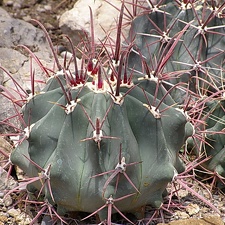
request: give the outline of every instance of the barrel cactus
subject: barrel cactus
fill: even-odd
[[[74,70],[60,65],[55,55],[55,60],[59,70],[51,75],[43,66],[43,70],[49,77],[45,86],[41,92],[37,93],[32,89],[30,95],[23,99],[22,114],[21,118],[23,129],[19,142],[10,157],[11,162],[21,168],[31,179],[27,188],[30,193],[38,193],[52,206],[57,215],[64,215],[69,212],[87,212],[91,215],[98,214],[101,220],[107,219],[111,224],[111,214],[117,212],[132,223],[123,213],[130,212],[140,216],[144,206],[149,205],[157,208],[161,206],[169,182],[173,181],[174,177],[185,170],[184,164],[179,157],[179,152],[189,136],[196,141],[203,128],[202,124],[206,102],[221,95],[224,57],[223,50],[223,36],[224,22],[222,11],[225,4],[217,5],[212,1],[178,1],[160,1],[154,4],[147,0],[148,6],[146,12],[133,19],[129,36],[121,45],[122,27],[122,20],[124,12],[124,0],[121,7],[115,47],[109,40],[96,45],[94,41],[92,25],[91,40],[82,41],[80,50],[82,63],[78,65],[76,58],[76,49],[72,47]],[[133,6],[138,8],[138,1],[134,1]],[[21,87],[16,84],[17,93]],[[200,143],[206,143],[201,138]]]
[[[154,207],[160,207],[166,187],[176,174],[184,170],[184,166],[177,154],[188,136],[192,135],[193,130],[183,111],[173,106],[174,102],[169,93],[157,79],[144,74],[140,76],[132,75],[126,64],[129,57],[129,50],[121,51],[118,59],[107,59],[109,66],[105,66],[98,58],[91,58],[87,60],[94,67],[89,71],[85,67],[71,72],[63,69],[51,76],[42,91],[28,99],[23,107],[24,132],[24,136],[11,156],[12,163],[17,165],[31,177],[39,177],[39,173],[46,175],[39,181],[29,185],[29,191],[42,190],[45,199],[53,205],[57,206],[58,213],[62,215],[67,212],[74,211],[94,212],[106,204],[109,200],[113,202],[115,198],[114,211],[138,213],[142,206],[150,204]],[[107,217],[107,208],[98,212],[102,220]]]
[[[132,24],[128,41],[134,40],[135,46],[135,50],[129,59],[130,67],[142,72],[141,61],[144,58],[149,67],[151,74],[161,79],[167,89],[175,85],[180,85],[179,89],[175,87],[171,93],[172,98],[181,106],[186,109],[191,121],[195,128],[195,135],[188,139],[189,148],[194,148],[196,156],[204,155],[211,158],[204,165],[206,169],[219,174],[224,177],[224,158],[225,156],[223,148],[224,144],[224,86],[224,62],[225,57],[224,52],[224,33],[225,29],[224,10],[225,4],[220,1],[171,1],[167,0],[156,4],[149,3],[150,7],[150,13],[135,18]],[[176,40],[179,34],[185,27],[187,28],[177,43]],[[142,57],[136,53],[141,51]],[[174,44],[176,42],[176,46],[171,49]]]
[[[149,204],[158,208],[162,202],[162,195],[167,185],[176,173],[183,171],[184,167],[178,157],[178,153],[187,137],[192,134],[191,127],[182,111],[170,106],[174,103],[169,95],[163,99],[167,92],[161,84],[157,89],[157,98],[156,94],[156,82],[146,79],[137,83],[124,83],[120,84],[109,81],[103,81],[103,86],[99,87],[101,80],[100,73],[93,84],[93,78],[89,78],[87,82],[76,87],[67,86],[66,82],[67,76],[66,72],[60,75],[55,74],[47,83],[42,93],[33,97],[24,105],[23,112],[25,123],[30,124],[26,129],[26,139],[22,141],[11,155],[11,159],[14,164],[18,165],[31,176],[36,176],[40,173],[39,166],[46,171],[50,167],[49,176],[51,187],[45,186],[44,194],[48,201],[57,204],[57,208],[60,212],[73,211],[81,211],[92,212],[101,207],[109,197],[120,198],[134,193],[135,195],[115,204],[122,211],[134,211],[144,205]],[[36,186],[39,190],[42,185],[40,181]],[[119,72],[116,77],[121,78]],[[156,106],[151,105],[155,101]],[[36,163],[34,165],[29,159]]]
[[[210,158],[207,162],[203,164],[204,167],[211,171],[216,173],[220,177],[225,177],[225,163],[224,134],[224,127],[225,129],[224,121],[225,117],[224,112],[224,101],[223,97],[220,98],[211,100],[211,101],[206,102],[206,107],[205,107],[203,120],[205,121],[204,130],[205,136],[205,140],[207,144],[205,144],[204,148],[206,156],[209,156]],[[219,182],[219,186],[224,189],[224,184],[223,179],[218,179],[222,181],[223,182]]]

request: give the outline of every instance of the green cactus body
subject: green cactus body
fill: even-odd
[[[121,211],[133,211],[147,204],[157,207],[161,206],[163,193],[167,185],[177,173],[183,171],[184,167],[178,157],[178,153],[186,138],[191,134],[186,128],[188,122],[183,112],[169,105],[175,104],[169,94],[156,110],[148,105],[148,101],[155,102],[156,106],[167,92],[161,83],[158,88],[158,96],[155,96],[156,82],[143,78],[139,86],[134,84],[120,86],[120,96],[113,96],[103,89],[98,89],[90,82],[75,88],[70,89],[72,99],[77,99],[70,105],[74,104],[70,111],[66,108],[67,104],[66,98],[59,83],[57,88],[57,78],[53,77],[46,85],[45,91],[31,98],[23,108],[23,114],[27,124],[31,121],[29,136],[15,150],[11,156],[12,162],[20,167],[31,177],[38,176],[39,170],[26,158],[29,158],[45,170],[50,166],[50,181],[55,203],[52,199],[47,185],[43,190],[45,198],[57,205],[58,212],[79,211],[92,212],[101,207],[111,195],[116,198],[135,193],[135,195],[115,203]],[[114,170],[123,157],[125,161],[125,166],[119,174],[106,185],[107,180],[111,174],[93,177],[94,176],[109,171]],[[41,188],[41,182],[37,182],[28,187],[32,190]],[[131,180],[132,184],[123,175],[123,169]],[[65,80],[60,76],[61,83],[67,88]],[[116,177],[120,176],[119,183]],[[100,123],[100,128],[96,121]]]
[[[169,1],[157,9],[148,14],[145,14],[134,19],[128,40],[129,41],[134,40],[136,53],[133,52],[129,62],[131,68],[142,71],[140,55],[136,52],[140,51],[151,69],[154,76],[159,77],[166,73],[167,77],[161,79],[168,81],[169,87],[178,83],[183,82],[189,85],[188,89],[194,93],[203,95],[219,89],[221,85],[221,69],[224,63],[224,56],[223,51],[224,47],[224,18],[220,17],[221,11],[216,11],[217,8],[210,6],[210,4],[199,1],[194,2],[194,4],[181,2],[179,7],[175,1]],[[174,49],[166,64],[162,67],[160,71],[156,70],[158,65],[153,63],[155,58],[160,62],[160,58],[164,56],[170,50],[167,48],[173,44],[178,34],[183,30],[186,25],[189,25]],[[175,88],[171,94],[174,100],[181,104],[184,100],[185,96],[185,92]],[[168,72],[173,74],[177,72],[175,76],[172,75],[168,76]]]
[[[223,91],[224,79],[224,31],[225,27],[224,12],[224,3],[218,3],[207,1],[179,1],[167,1],[156,9],[152,7],[152,11],[134,19],[128,41],[134,40],[135,51],[131,52],[132,56],[129,59],[130,68],[134,68],[141,73],[143,70],[141,62],[144,58],[149,67],[152,76],[162,80],[164,86],[168,89],[174,85],[183,83],[187,85],[184,89],[180,88],[174,88],[170,93],[174,101],[181,105],[185,104],[187,96],[195,102],[201,102],[199,107],[204,108],[201,116],[197,115],[193,116],[194,122],[197,117],[205,122],[196,125],[202,132],[199,136],[206,130],[205,141],[203,144],[202,139],[194,141],[200,145],[196,149],[197,155],[204,154],[206,149],[206,156],[213,157],[205,164],[206,168],[212,171],[217,171],[220,175],[224,176],[224,129],[224,95]],[[171,57],[169,57],[166,63],[161,66],[161,59],[164,60],[179,34],[185,27],[185,31],[173,49]],[[137,52],[142,52],[142,59],[138,53]],[[210,103],[216,104],[217,106],[210,106]],[[193,110],[197,106],[193,103]],[[154,59],[158,59],[156,64]],[[209,118],[205,118],[207,113]]]
[[[215,100],[207,102],[206,106],[206,110],[203,112],[205,113],[206,135],[205,133],[207,143],[208,143],[205,147],[206,154],[211,157],[204,165],[206,168],[212,171],[216,172],[222,176],[225,176],[225,166],[224,162],[225,158],[225,151],[224,146],[225,142],[224,135],[223,131],[225,127],[224,122],[225,117],[224,114],[224,101],[223,99],[221,100]]]
[[[40,167],[49,172],[46,177],[50,182],[51,189],[44,181],[30,184],[28,188],[33,192],[41,190],[46,200],[56,207],[60,214],[75,211],[79,211],[92,213],[99,209],[98,213],[102,219],[106,219],[107,209],[102,207],[113,199],[121,199],[112,203],[122,212],[135,212],[145,205],[160,207],[167,185],[176,175],[184,170],[184,166],[178,155],[180,150],[187,138],[194,135],[194,129],[184,108],[186,95],[190,95],[191,108],[198,100],[205,107],[205,96],[220,88],[221,68],[224,62],[224,55],[220,55],[224,40],[222,35],[224,20],[218,16],[213,16],[207,24],[207,29],[199,23],[199,17],[204,21],[215,11],[211,8],[198,1],[194,4],[184,3],[178,5],[177,1],[167,1],[163,6],[158,6],[148,14],[143,14],[133,19],[129,36],[125,42],[131,45],[120,48],[120,38],[117,42],[116,50],[101,57],[92,49],[83,53],[84,65],[80,72],[74,71],[75,75],[65,70],[60,71],[52,76],[47,82],[42,92],[31,97],[23,107],[23,117],[26,131],[23,139],[11,155],[11,161],[20,167],[31,177],[37,177],[41,174]],[[215,148],[219,150],[213,153],[207,150],[214,158],[209,165],[210,169],[217,168],[223,175],[224,161],[223,136],[212,136],[216,141]],[[206,129],[223,129],[220,122],[216,123],[208,120],[210,126]],[[210,33],[210,26],[218,26],[218,33]],[[89,71],[89,61],[93,69]],[[102,44],[102,49],[106,49],[106,45]],[[219,116],[225,113],[220,111]],[[194,122],[196,115],[192,116]]]

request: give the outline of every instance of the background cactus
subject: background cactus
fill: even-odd
[[[154,4],[148,0],[149,7],[144,13],[136,17],[132,22],[129,36],[121,46],[122,19],[124,12],[124,1],[120,13],[115,47],[109,39],[98,45],[94,43],[93,26],[91,26],[91,38],[81,42],[79,47],[81,54],[81,66],[76,62],[76,50],[72,47],[74,70],[68,70],[67,65],[61,66],[55,56],[58,71],[51,75],[43,66],[43,70],[50,76],[43,90],[37,94],[32,88],[30,96],[23,97],[22,120],[23,132],[21,132],[21,138],[10,157],[11,162],[21,168],[32,178],[29,182],[28,190],[33,193],[41,194],[53,211],[60,215],[75,211],[87,212],[99,215],[101,220],[107,219],[111,224],[111,214],[117,212],[130,222],[123,213],[131,212],[140,217],[141,208],[147,205],[157,208],[161,206],[168,183],[174,180],[178,173],[185,171],[185,167],[179,156],[179,152],[188,137],[192,138],[196,155],[213,156],[204,166],[209,170],[216,171],[224,177],[223,118],[223,100],[224,28],[223,9],[225,4],[217,4],[213,1],[180,1],[160,1]],[[21,88],[15,82],[17,93]],[[221,119],[213,122],[214,115]],[[138,0],[134,5],[138,8]]]
[[[202,165],[209,170],[214,172],[223,177],[225,176],[225,168],[224,161],[225,163],[224,156],[225,158],[224,145],[224,118],[225,120],[224,113],[224,101],[223,97],[221,98],[206,102],[206,106],[203,115],[204,115],[203,120],[204,120],[206,125],[202,126],[204,127],[205,139],[206,143],[204,146],[202,151],[204,151],[205,155],[211,157],[207,162]],[[224,183],[223,181],[218,184],[220,184],[220,188],[224,188]],[[193,148],[193,146],[190,142],[190,146],[192,146]]]
[[[195,127],[195,134],[192,138],[197,146],[196,150],[198,155],[205,154],[206,157],[212,157],[205,165],[208,170],[217,171],[220,175],[224,176],[224,154],[223,150],[224,128],[224,106],[223,108],[224,90],[223,86],[224,80],[224,7],[225,3],[219,3],[219,1],[166,1],[163,5],[161,1],[157,5],[153,5],[150,1],[150,13],[138,17],[133,21],[128,41],[134,40],[136,52],[129,58],[130,67],[142,72],[141,62],[144,58],[150,72],[152,76],[161,79],[167,89],[174,85],[179,85],[179,88],[174,88],[171,93],[172,98],[182,107],[188,110],[189,119]],[[175,41],[178,35],[186,26],[188,26],[186,30],[178,42]],[[193,141],[188,142],[193,148]],[[176,42],[174,48],[170,47]],[[158,22],[163,20],[163,23]],[[138,53],[141,52],[141,57]]]

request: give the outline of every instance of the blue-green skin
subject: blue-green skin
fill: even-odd
[[[188,136],[192,135],[193,129],[182,112],[173,107],[168,107],[174,103],[169,94],[160,105],[159,110],[166,109],[159,118],[155,118],[146,106],[142,105],[148,103],[142,89],[145,89],[149,101],[153,103],[156,83],[147,79],[139,81],[139,86],[134,87],[125,97],[121,105],[113,102],[111,95],[106,92],[96,93],[85,86],[80,93],[79,88],[71,90],[73,100],[78,96],[80,100],[72,113],[67,114],[61,105],[65,106],[67,102],[60,86],[54,76],[47,84],[44,93],[35,96],[22,108],[26,124],[30,121],[33,125],[29,137],[20,144],[11,155],[11,161],[20,167],[31,177],[38,176],[39,170],[23,155],[25,155],[46,170],[51,164],[50,175],[51,187],[55,202],[53,202],[46,184],[43,193],[46,200],[57,205],[57,209],[60,214],[73,211],[93,212],[105,204],[107,198],[112,194],[115,199],[129,194],[136,193],[135,195],[115,203],[122,212],[133,212],[148,204],[154,207],[160,207],[167,184],[171,181],[176,173],[183,171],[184,167],[178,156],[179,151]],[[127,167],[126,172],[140,193],[140,195],[121,173],[118,187],[115,194],[116,178],[111,181],[103,194],[103,187],[110,174],[93,178],[92,176],[115,169],[119,159],[120,144],[122,144],[122,155],[126,158],[126,163],[141,162]],[[103,138],[100,142],[100,149],[94,140],[80,141],[92,137],[93,128],[83,110],[81,103],[94,124],[97,118],[103,119],[108,109],[112,105],[102,127],[104,136],[116,137],[119,139],[111,139]],[[160,84],[156,103],[165,95],[166,91],[162,84]],[[28,188],[32,190],[41,188],[41,183],[37,182]],[[98,213],[103,220],[107,216],[106,209]],[[128,91],[129,87],[121,87],[119,91],[122,95]],[[65,84],[61,75],[61,82]]]
[[[80,88],[71,90],[72,98],[80,100],[72,113],[67,115],[63,108],[67,103],[62,89],[57,78],[52,77],[47,83],[42,93],[35,96],[24,106],[23,111],[24,119],[27,125],[33,124],[29,137],[20,144],[11,155],[11,161],[20,167],[31,177],[39,176],[39,171],[24,155],[46,170],[51,165],[50,174],[51,187],[54,198],[54,203],[46,184],[43,192],[44,198],[57,207],[57,211],[61,214],[72,211],[94,212],[106,203],[105,199],[112,195],[115,199],[129,194],[136,193],[135,195],[114,203],[123,212],[136,212],[143,206],[149,204],[154,207],[160,207],[166,187],[176,174],[184,170],[183,164],[177,154],[187,138],[193,134],[193,129],[183,113],[174,107],[175,102],[182,103],[184,99],[185,93],[175,89],[165,97],[159,108],[162,112],[160,118],[155,118],[146,106],[142,104],[149,104],[142,90],[144,90],[148,99],[152,104],[157,88],[155,82],[147,79],[139,80],[138,78],[144,77],[141,62],[144,58],[150,67],[155,56],[159,59],[158,53],[163,51],[166,45],[159,42],[155,43],[158,38],[137,34],[151,32],[156,35],[155,28],[149,18],[163,30],[164,26],[163,21],[166,16],[167,28],[174,24],[168,37],[172,37],[184,28],[184,26],[195,18],[191,8],[183,11],[174,5],[174,1],[166,1],[166,5],[159,9],[164,10],[169,14],[155,12],[138,17],[133,21],[130,36],[130,41],[135,37],[134,49],[142,53],[143,57],[133,52],[129,54],[128,67],[140,71],[134,74],[134,85],[138,84],[125,96],[122,105],[116,104],[108,92],[96,93],[85,86],[80,93]],[[162,72],[172,72],[182,70],[191,70],[191,66],[173,63],[177,61],[187,63],[193,63],[192,59],[183,46],[185,44],[196,60],[199,53],[198,48],[202,39],[201,35],[196,36],[196,30],[191,25],[181,38],[183,42],[178,42],[173,55],[165,66]],[[110,174],[91,178],[92,176],[115,169],[118,162],[120,143],[122,147],[122,155],[126,158],[126,163],[141,162],[126,168],[126,173],[140,192],[139,194],[121,173],[116,193],[116,178],[111,181],[103,193],[103,188]],[[207,147],[207,153],[214,156],[208,167],[219,172],[224,175],[224,140],[222,135],[215,135],[211,144],[215,146],[216,152]],[[206,35],[208,45],[202,48],[200,54],[202,61],[219,52],[218,49],[224,49],[224,37],[219,35]],[[105,136],[118,137],[113,139],[103,138],[100,142],[100,149],[94,140],[81,141],[92,136],[93,128],[83,110],[81,103],[94,125],[97,118],[103,119],[109,107],[112,106],[101,128]],[[195,79],[191,80],[197,71],[193,70],[182,74],[179,78],[165,80],[175,85],[181,81],[189,84],[190,90],[196,92]],[[221,65],[224,60],[224,54],[207,62],[202,66],[209,67],[217,67],[213,64]],[[167,92],[161,82],[156,97],[156,106]],[[215,75],[215,84],[220,86],[220,77],[219,70],[213,69],[209,71]],[[212,26],[224,24],[224,19],[215,18],[210,22]],[[209,130],[220,130],[222,125],[220,121],[209,126]],[[41,181],[29,186],[29,190],[41,190]],[[67,92],[68,89],[64,76],[57,76]],[[101,219],[105,219],[107,215],[107,208],[99,213]],[[120,94],[126,94],[129,88],[120,86]],[[210,81],[203,72],[199,72],[199,76]],[[218,28],[218,32],[224,33],[224,28]],[[201,88],[212,88],[206,86],[200,83]],[[191,24],[198,25],[197,19]],[[201,10],[197,10],[197,13],[201,16]],[[208,136],[208,141],[213,138]]]
[[[224,66],[225,54],[217,55],[223,51],[225,44],[225,39],[223,34],[225,33],[225,27],[217,28],[220,26],[225,25],[225,19],[223,18],[214,17],[207,25],[208,28],[217,27],[216,29],[210,29],[209,32],[217,32],[216,35],[205,31],[205,39],[199,34],[197,28],[199,24],[195,14],[191,8],[183,10],[178,7],[175,1],[167,1],[159,10],[164,11],[168,14],[158,11],[145,14],[134,19],[130,30],[130,34],[127,40],[128,42],[134,40],[134,47],[137,52],[141,52],[150,68],[155,67],[152,63],[156,57],[158,61],[163,51],[166,47],[167,43],[162,43],[158,37],[154,37],[150,35],[159,35],[159,34],[154,25],[155,23],[161,31],[171,30],[168,35],[170,39],[174,37],[189,23],[190,25],[177,44],[172,55],[164,67],[162,72],[165,73],[178,71],[182,71],[174,78],[167,79],[168,83],[175,84],[181,82],[188,83],[190,91],[199,93],[197,86],[200,88],[203,94],[205,89],[213,92],[221,88],[221,72],[223,78],[225,73],[218,70]],[[142,72],[141,59],[138,54],[132,52],[129,60],[130,68],[134,68]],[[203,5],[197,3],[195,9],[199,19],[206,20],[212,11],[208,9],[203,11]],[[186,96],[186,92],[181,91],[178,89],[174,89],[171,95],[176,102],[182,104]],[[206,62],[200,64],[202,68],[196,69],[193,68],[194,62],[187,50],[187,48],[196,61]],[[204,80],[199,80],[199,84],[196,83],[196,76]],[[208,61],[204,61],[216,55],[217,56]],[[166,25],[162,22],[166,20]],[[169,49],[166,49],[166,55]],[[203,73],[202,70],[206,70]]]
[[[135,42],[134,49],[139,51],[143,54],[142,58],[134,52],[129,53],[128,68],[139,70],[139,74],[132,72],[135,87],[124,97],[122,104],[115,103],[111,95],[106,92],[95,93],[86,86],[70,90],[73,99],[80,98],[74,111],[67,115],[63,108],[67,103],[62,89],[59,84],[58,78],[66,90],[69,90],[63,75],[51,78],[47,83],[42,94],[35,95],[24,107],[23,112],[25,123],[34,125],[28,138],[19,145],[11,155],[11,161],[20,167],[31,177],[38,176],[39,171],[24,155],[31,159],[41,167],[47,169],[51,164],[50,175],[51,187],[55,202],[53,202],[47,184],[43,192],[45,199],[57,206],[57,210],[61,214],[72,211],[82,211],[92,213],[105,204],[111,194],[114,199],[135,193],[135,195],[114,203],[123,212],[137,212],[141,207],[149,204],[154,207],[160,207],[166,187],[176,174],[184,170],[184,166],[178,156],[179,151],[187,138],[193,134],[193,129],[186,117],[181,111],[174,107],[175,102],[182,103],[185,92],[174,89],[171,94],[167,94],[160,106],[158,111],[163,111],[159,118],[155,118],[151,112],[143,104],[153,103],[156,99],[156,106],[167,92],[163,82],[158,87],[152,79],[137,79],[144,78],[141,60],[145,59],[150,68],[153,57],[159,58],[157,54],[163,51],[166,45],[159,42],[155,42],[158,38],[137,34],[144,33],[158,34],[149,18],[163,31],[164,27],[163,21],[165,15],[168,29],[174,24],[168,37],[172,37],[184,28],[186,24],[193,20],[195,16],[191,8],[183,11],[174,5],[174,1],[167,1],[167,4],[159,9],[164,10],[169,14],[153,12],[149,15],[145,14],[133,20],[130,37],[132,41],[135,34]],[[162,72],[172,72],[182,70],[191,70],[191,66],[173,63],[177,61],[184,63],[194,63],[183,44],[189,49],[195,59],[198,60],[199,51],[198,47],[203,39],[201,35],[196,36],[196,29],[190,25],[174,49],[174,53],[165,66]],[[137,162],[137,164],[127,167],[126,172],[140,193],[139,194],[121,173],[116,193],[116,178],[111,181],[103,193],[103,188],[111,173],[93,178],[92,176],[115,169],[119,159],[120,144],[127,164]],[[202,48],[200,54],[201,62],[219,52],[224,47],[224,37],[219,35],[206,35],[208,45]],[[216,140],[215,149],[220,149],[212,154],[212,148],[206,150],[215,157],[210,161],[209,168],[224,172],[224,143],[222,135],[212,136]],[[94,125],[97,118],[102,121],[106,114],[107,110],[111,107],[103,124],[102,129],[104,136],[118,137],[113,139],[103,138],[100,142],[100,149],[94,140],[83,140],[92,137],[93,129],[81,106],[82,104]],[[191,91],[197,91],[192,77],[196,75],[196,71],[192,70],[182,74],[175,79],[169,79],[165,81],[175,84],[182,82],[188,83]],[[224,55],[220,55],[201,66],[217,67],[213,64],[221,65],[224,59]],[[218,70],[214,69],[209,71],[215,75],[215,83],[219,88],[220,75]],[[224,24],[224,19],[213,18],[209,26]],[[30,190],[41,189],[41,182],[37,182],[29,187]],[[217,130],[221,128],[221,123],[218,122],[208,128]],[[121,85],[120,94],[124,95],[130,89]],[[99,213],[102,219],[106,218],[106,209]],[[199,72],[199,76],[210,81],[205,73]],[[211,89],[204,84],[200,82],[200,87]],[[202,14],[201,10],[196,10],[201,19]],[[216,31],[223,33],[225,28],[220,28]],[[196,19],[191,25],[198,25]]]
[[[206,31],[203,39],[203,35],[199,34],[196,28],[200,25],[192,8],[181,10],[177,5],[175,1],[169,1],[164,2],[164,6],[159,9],[168,13],[154,12],[137,17],[133,22],[128,41],[134,40],[135,51],[143,54],[142,58],[137,54],[132,52],[129,60],[130,68],[134,68],[139,71],[143,71],[141,61],[143,57],[151,69],[155,69],[153,63],[155,58],[159,59],[164,49],[166,49],[167,43],[163,43],[156,37],[143,35],[143,33],[148,34],[159,35],[154,24],[158,26],[160,30],[164,30],[165,25],[162,21],[166,21],[166,30],[170,30],[168,36],[171,38],[178,34],[190,22],[189,26],[174,49],[173,54],[168,61],[161,72],[166,74],[170,72],[182,71],[174,79],[170,78],[165,81],[171,84],[185,83],[184,87],[189,89],[189,97],[193,92],[193,96],[201,94],[204,97],[212,95],[220,90],[223,90],[224,71],[219,69],[224,67],[225,54],[219,54],[225,49],[225,38],[223,34],[225,33],[225,19],[216,16],[207,24],[207,28],[217,27],[217,28]],[[206,141],[209,145],[206,144],[203,151],[206,151],[207,155],[213,157],[205,165],[208,170],[217,171],[220,175],[225,176],[225,164],[224,135],[214,133],[224,129],[223,121],[224,117],[224,109],[218,105],[220,104],[224,105],[223,100],[219,103],[216,99],[214,104],[218,104],[216,111],[206,103],[205,108],[206,113],[212,110],[212,118],[206,119],[206,125],[202,130],[207,130]],[[207,10],[203,5],[195,3],[195,9],[199,19],[203,19],[204,23],[212,11],[208,8]],[[179,104],[183,104],[187,97],[187,92],[179,89],[174,89],[171,93],[172,98]],[[201,62],[199,68],[192,67],[195,63],[192,58]],[[217,116],[217,122],[213,121],[213,116]],[[204,113],[201,119],[204,120]],[[213,102],[213,98],[208,100]],[[157,77],[162,74],[156,74]],[[208,132],[214,132],[212,135]],[[168,85],[167,89],[172,86]],[[216,34],[211,33],[216,31]],[[197,81],[199,77],[199,83]]]
[[[207,156],[211,156],[211,160],[210,158],[204,165],[209,170],[217,172],[220,176],[225,176],[225,140],[223,131],[224,131],[225,126],[224,122],[225,120],[224,109],[225,103],[224,105],[224,100],[218,101],[220,100],[212,100],[214,101],[207,102],[205,112],[205,121],[207,125],[206,128],[206,140],[208,144],[208,145],[205,146],[205,149]]]

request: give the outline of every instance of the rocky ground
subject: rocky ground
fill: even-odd
[[[72,0],[61,0],[63,1],[57,0],[2,0],[1,2],[2,6],[9,14],[15,18],[24,20],[25,21],[30,22],[30,19],[36,19],[42,23],[46,28],[51,36],[51,38],[55,44],[56,45],[57,45],[61,44],[62,40],[60,36],[62,33],[60,29],[59,28],[59,17],[66,11],[72,8],[76,1]]]
[[[15,44],[23,44],[31,48],[40,57],[47,63],[52,63],[52,57],[48,53],[49,49],[46,43],[43,33],[30,27],[28,24],[20,21],[30,22],[30,19],[36,19],[44,25],[48,31],[52,39],[55,46],[67,44],[61,35],[62,31],[59,27],[59,17],[66,11],[72,8],[75,2],[74,0],[0,0],[0,63],[10,71],[18,79],[24,84],[24,75],[29,68],[28,63],[27,55],[15,48]],[[211,201],[221,212],[221,216],[217,214],[208,207],[185,191],[180,189],[178,196],[184,207],[179,209],[173,209],[171,216],[166,210],[162,211],[164,216],[164,221],[161,219],[155,220],[154,224],[162,222],[166,222],[172,225],[180,224],[181,225],[189,224],[196,225],[206,225],[208,224],[221,225],[225,223],[225,198],[223,194],[218,192],[213,193]],[[7,177],[7,172],[2,169],[0,171],[0,225],[7,224],[14,224],[22,225],[29,224],[32,219],[34,208],[20,206],[16,203],[21,196],[15,195],[11,195],[3,199],[3,191],[6,187],[5,181]],[[10,105],[0,98],[1,111],[0,112],[0,119],[10,115]],[[11,147],[5,139],[0,138],[0,148],[10,153]],[[203,195],[204,197],[209,198],[208,192],[197,184],[192,185],[197,192]],[[9,81],[7,77],[1,71],[0,76],[0,83],[4,84]],[[13,188],[17,183],[11,177],[7,188]],[[0,129],[0,133],[9,132],[3,125]],[[149,208],[146,215],[150,218],[153,212]],[[46,225],[48,223],[42,222],[42,225]],[[9,35],[6,40],[7,31]],[[139,224],[144,224],[141,220]],[[0,161],[4,160],[3,156]],[[159,211],[159,219],[161,217]],[[27,87],[29,90],[29,83]],[[38,25],[32,22],[36,26]]]

